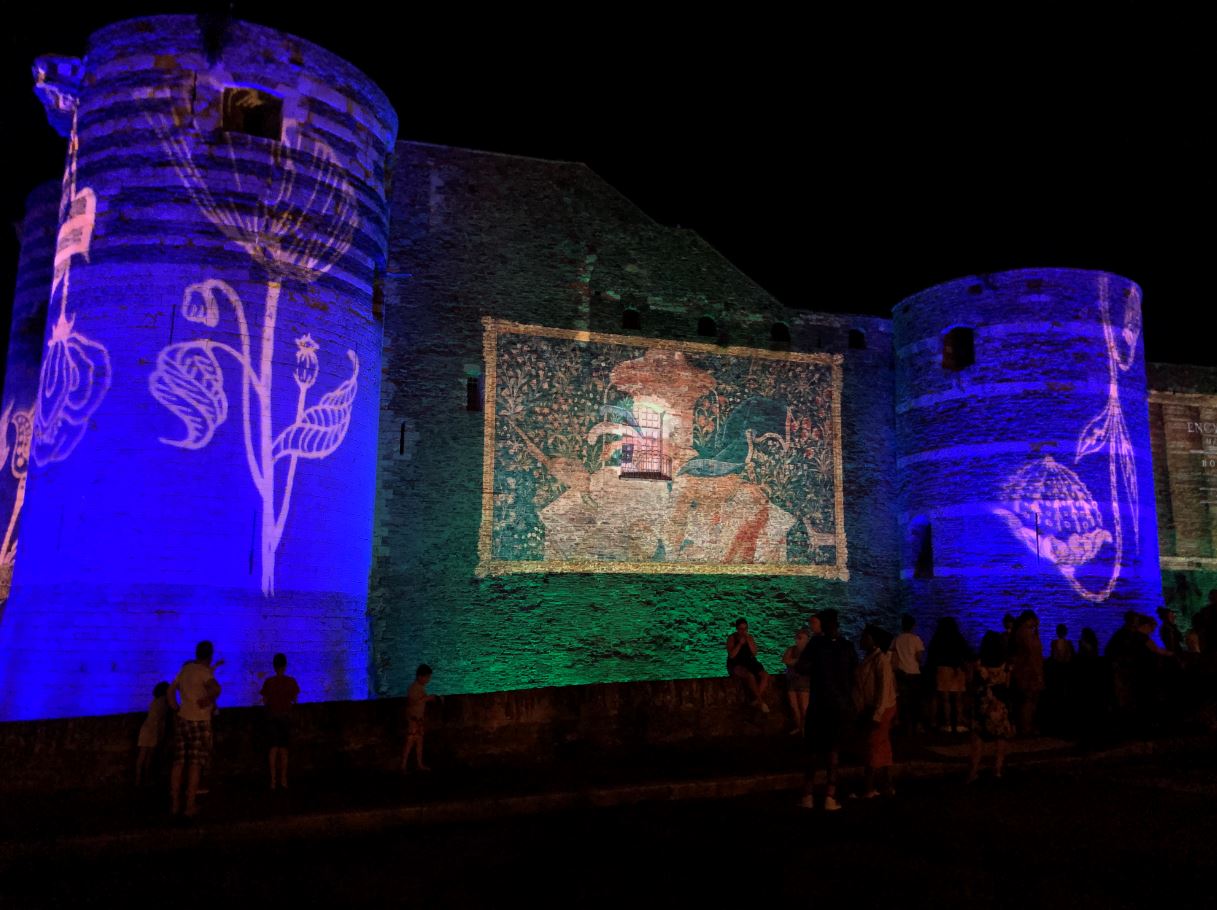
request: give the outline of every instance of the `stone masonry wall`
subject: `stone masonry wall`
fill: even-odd
[[[374,690],[381,695],[403,693],[420,661],[434,664],[436,692],[478,692],[527,687],[717,675],[724,672],[724,642],[737,615],[749,618],[766,665],[777,671],[780,654],[812,607],[840,606],[850,629],[893,610],[896,572],[893,502],[891,335],[887,320],[831,316],[788,310],[741,274],[694,233],[660,227],[583,165],[533,160],[399,142],[393,176],[390,258],[385,295],[385,335],[375,537],[369,606]],[[698,341],[698,319],[709,315],[729,345],[769,348],[774,321],[789,325],[792,351],[840,353],[844,357],[842,415],[849,582],[790,576],[543,574],[476,577],[483,472],[483,413],[466,410],[469,377],[482,377],[483,316],[549,327],[621,334],[625,309],[639,310],[642,337]],[[849,348],[851,328],[864,332],[866,348]]]

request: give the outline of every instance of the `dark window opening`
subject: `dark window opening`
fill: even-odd
[[[384,273],[382,269],[378,267],[375,272],[372,291],[372,310],[374,319],[378,321],[383,321],[385,308],[384,279]]]
[[[927,522],[915,526],[913,530],[914,578],[922,579],[934,577],[934,558],[931,525]]]
[[[275,141],[281,141],[283,100],[255,88],[225,88],[223,95],[222,126],[223,131],[241,133]]]
[[[775,322],[771,328],[771,341],[774,346],[784,346],[788,347],[790,345],[791,337],[789,326],[785,323],[781,322]]]
[[[704,316],[699,319],[697,327],[697,334],[701,337],[717,337],[718,333],[716,322],[712,317]]]
[[[641,312],[635,308],[631,307],[623,310],[622,321],[622,328],[626,330],[641,330]]]
[[[403,421],[400,426],[399,447],[399,455],[404,455],[406,438],[406,422]]]
[[[479,412],[483,410],[483,398],[480,377],[469,376],[466,382],[466,410],[472,412]]]
[[[850,329],[848,335],[848,347],[852,349],[866,349],[866,337],[863,331],[855,329]]]
[[[970,366],[975,363],[974,338],[973,329],[965,327],[956,327],[949,330],[943,338],[942,357],[942,365],[944,369],[958,371]]]

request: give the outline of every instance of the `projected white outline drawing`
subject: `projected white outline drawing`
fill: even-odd
[[[184,422],[186,435],[178,440],[161,438],[162,443],[188,449],[203,449],[226,419],[229,407],[218,355],[230,356],[239,366],[244,447],[250,475],[261,499],[260,561],[262,594],[273,597],[275,589],[275,559],[289,512],[298,462],[302,459],[323,459],[335,451],[348,433],[360,362],[353,349],[346,351],[352,365],[352,375],[310,407],[305,400],[318,375],[318,346],[307,333],[295,339],[296,407],[294,421],[276,435],[272,429],[273,365],[279,298],[285,279],[311,284],[349,251],[358,221],[356,198],[331,149],[323,143],[297,134],[294,143],[273,143],[271,156],[279,182],[274,192],[260,196],[250,211],[218,199],[207,184],[185,137],[171,133],[164,119],[150,118],[181,182],[202,214],[272,276],[268,282],[256,360],[246,309],[236,290],[223,280],[209,279],[186,288],[180,311],[187,320],[214,329],[219,323],[222,301],[232,307],[241,341],[240,350],[207,337],[171,344],[162,349],[148,383],[152,396]],[[303,203],[294,201],[301,164],[312,169],[312,186],[301,193]],[[238,193],[243,190],[241,173],[231,140],[223,134]],[[277,497],[276,467],[280,460],[288,461],[282,491]],[[319,218],[335,228],[329,240],[314,226]]]
[[[1139,497],[1134,453],[1119,397],[1119,375],[1132,367],[1141,328],[1140,293],[1130,287],[1119,338],[1111,324],[1108,276],[1100,277],[1099,303],[1105,338],[1109,377],[1107,401],[1102,410],[1083,429],[1078,438],[1074,464],[1089,455],[1107,450],[1112,532],[1103,529],[1101,508],[1077,474],[1048,456],[1023,467],[1008,480],[1003,490],[1008,507],[992,510],[1006,521],[1012,533],[1040,558],[1047,558],[1083,599],[1097,604],[1110,598],[1121,572],[1126,538],[1120,502],[1121,483],[1126,493],[1133,524],[1134,544],[1139,548]],[[1109,541],[1115,550],[1110,577],[1099,591],[1088,590],[1075,576],[1077,568],[1093,560]]]
[[[39,466],[66,459],[77,446],[87,431],[90,419],[100,406],[110,387],[112,370],[106,347],[74,329],[75,319],[67,310],[72,256],[81,255],[88,262],[96,210],[96,197],[91,187],[77,189],[78,136],[77,131],[77,97],[48,81],[50,69],[41,59],[35,67],[37,93],[58,111],[71,111],[68,160],[64,175],[51,296],[52,312],[57,299],[59,304],[58,316],[54,320],[40,369],[38,396],[34,417],[32,450],[35,463]]]
[[[8,596],[18,541],[16,536],[17,524],[24,502],[29,459],[33,433],[34,406],[24,410],[14,410],[14,402],[10,401],[0,415],[0,471],[11,460],[10,469],[17,482],[17,487],[3,540],[0,544],[0,601]],[[8,441],[10,426],[14,431],[14,441],[11,448]]]

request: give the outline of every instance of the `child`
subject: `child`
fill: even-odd
[[[426,705],[430,702],[443,699],[438,696],[431,696],[426,693],[426,687],[433,674],[432,668],[426,664],[422,664],[417,668],[415,682],[409,687],[407,695],[407,735],[402,760],[401,769],[403,773],[408,773],[408,761],[411,751],[416,749],[417,770],[426,771],[432,770],[425,765],[423,752],[425,728],[424,718]]]
[[[283,653],[277,653],[273,658],[274,675],[265,679],[260,693],[267,710],[267,722],[270,746],[268,760],[270,775],[270,789],[288,789],[287,769],[291,732],[291,706],[296,703],[300,690],[296,680],[285,674],[287,659]]]
[[[150,770],[153,758],[163,736],[168,709],[167,696],[169,685],[168,681],[161,681],[155,685],[147,716],[140,729],[138,743],[139,750],[136,773],[136,785],[140,786],[146,778]]]

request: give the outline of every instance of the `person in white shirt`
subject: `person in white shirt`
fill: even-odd
[[[890,651],[896,682],[898,701],[899,728],[907,736],[915,735],[922,719],[923,689],[921,669],[925,654],[925,646],[921,638],[913,632],[915,618],[909,614],[903,614],[901,622],[902,632],[894,638]]]
[[[860,643],[866,655],[857,673],[857,702],[866,734],[863,798],[871,798],[881,795],[875,784],[881,783],[884,795],[894,795],[890,775],[893,758],[890,732],[897,710],[897,695],[891,657],[887,650],[892,641],[890,634],[875,625],[868,625],[863,631]]]
[[[190,819],[197,814],[196,801],[201,770],[209,759],[212,747],[211,718],[221,689],[214,676],[211,664],[214,651],[211,641],[202,641],[196,646],[195,659],[184,664],[168,690],[168,704],[175,713],[174,758],[171,773],[171,810],[173,815],[183,814],[181,802],[183,767],[186,771],[185,816]]]

